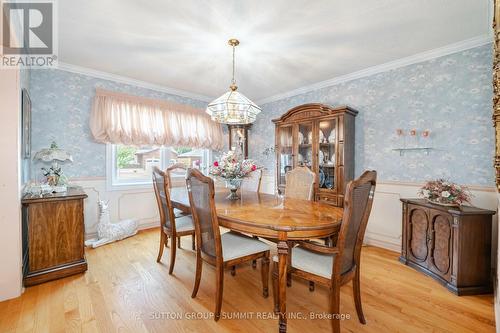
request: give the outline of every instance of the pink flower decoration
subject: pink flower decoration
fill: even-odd
[[[216,161],[212,164],[216,167],[220,166],[219,165],[218,161]]]
[[[252,171],[255,171],[257,169],[256,165],[252,165],[251,168]]]

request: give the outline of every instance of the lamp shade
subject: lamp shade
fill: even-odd
[[[261,108],[242,94],[235,90],[231,90],[208,104],[206,111],[211,117],[212,120],[219,123],[232,124],[248,124],[253,123],[256,119],[257,114],[261,112]]]
[[[57,143],[56,145],[54,141],[49,148],[43,149],[37,152],[34,158],[34,159],[43,161],[45,162],[60,161],[64,162],[65,161],[73,161],[73,158],[70,153],[62,149],[58,148]]]

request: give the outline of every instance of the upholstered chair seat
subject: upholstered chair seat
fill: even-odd
[[[296,269],[310,273],[319,276],[330,279],[332,275],[332,269],[336,258],[336,254],[326,254],[318,253],[307,250],[300,247],[296,247],[291,250],[291,267]],[[350,270],[353,266],[346,265],[343,263],[341,271],[342,274]],[[278,257],[274,255],[273,260],[274,262],[278,262]]]
[[[243,257],[265,251],[269,251],[270,249],[269,245],[257,239],[240,234],[232,232],[228,232],[221,235],[222,248],[223,260],[227,261]]]
[[[193,231],[193,233],[195,229],[193,221],[191,215],[180,215],[182,216],[176,218],[175,220],[176,226],[176,231],[178,232]]]

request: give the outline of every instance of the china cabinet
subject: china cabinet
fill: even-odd
[[[273,120],[275,124],[276,176],[277,191],[282,194],[286,185],[285,174],[295,167],[304,165],[308,167],[316,174],[315,195],[315,200],[329,203],[336,206],[343,206],[343,201],[346,183],[354,178],[354,140],[355,118],[358,112],[347,106],[331,107],[323,104],[314,103],[301,105],[291,109],[277,119]]]

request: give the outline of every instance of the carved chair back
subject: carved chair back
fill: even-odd
[[[241,189],[246,191],[255,192],[259,192],[260,190],[261,181],[262,175],[262,171],[263,170],[259,169],[252,172],[246,177],[243,180],[241,185]]]
[[[332,272],[332,278],[337,277],[352,270],[357,265],[359,265],[361,249],[368,220],[372,207],[377,175],[376,171],[365,171],[359,178],[348,183],[346,190],[344,202],[344,211],[342,223],[337,242],[338,256],[339,260],[335,260]]]
[[[286,177],[285,198],[291,198],[307,200],[312,200],[314,192],[315,174],[308,167],[304,166],[299,166],[286,173]]]
[[[175,186],[172,178],[172,174],[182,175],[183,179],[182,182],[182,186],[185,186],[185,180],[187,169],[187,167],[182,163],[175,163],[167,168],[166,172],[168,177],[169,183],[169,187]]]
[[[194,223],[198,248],[204,255],[209,257],[214,263],[217,259],[222,260],[222,248],[220,231],[216,211],[214,197],[215,193],[213,180],[209,177],[204,176],[199,170],[188,168],[187,173],[186,180],[191,210]]]

